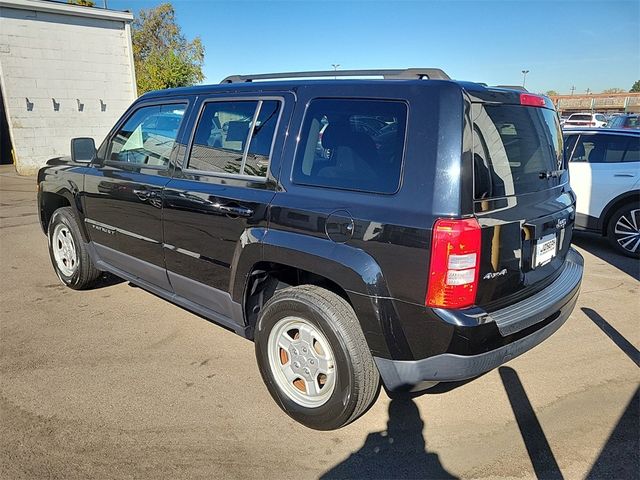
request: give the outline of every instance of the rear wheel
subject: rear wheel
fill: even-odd
[[[636,204],[627,204],[615,211],[608,222],[607,237],[612,246],[619,252],[627,256],[635,258],[640,258],[640,207]]]
[[[256,329],[255,347],[258,364],[264,381],[270,393],[283,410],[295,420],[311,428],[322,430],[330,430],[342,427],[362,415],[375,399],[379,390],[379,375],[354,311],[345,299],[321,287],[306,285],[281,289],[267,302],[260,315]]]
[[[73,212],[69,206],[55,210],[48,227],[49,251],[54,270],[63,283],[73,289],[85,289],[93,285],[101,273],[93,264],[88,252],[87,247],[83,240]]]

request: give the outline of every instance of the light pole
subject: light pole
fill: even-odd
[[[575,86],[572,86],[570,90],[571,90],[571,95],[573,95],[576,88]]]
[[[339,64],[332,64],[332,66],[334,70],[334,72],[336,72],[338,68],[338,67],[342,66]],[[336,77],[338,76],[334,76],[334,79],[338,78]]]
[[[526,76],[529,72],[529,70],[522,70],[521,72],[523,75],[523,81],[522,85],[523,89],[525,87],[526,77]]]

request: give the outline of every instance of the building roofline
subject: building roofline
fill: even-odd
[[[575,98],[594,98],[617,97],[633,97],[640,96],[640,93],[636,92],[623,92],[621,93],[593,93],[585,94],[587,93],[573,94],[574,95],[568,94],[550,95],[550,98],[554,99]]]
[[[130,22],[133,20],[133,14],[129,12],[110,10],[97,7],[88,7],[44,0],[0,0],[0,7],[44,12],[72,16],[76,16],[119,21]]]

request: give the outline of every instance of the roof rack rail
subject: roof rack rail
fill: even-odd
[[[358,70],[341,70],[294,72],[274,73],[247,75],[233,75],[225,78],[219,83],[232,83],[251,82],[255,80],[288,79],[293,78],[334,77],[377,76],[381,76],[385,79],[437,79],[450,80],[450,78],[443,70],[436,68],[409,68],[407,69]]]

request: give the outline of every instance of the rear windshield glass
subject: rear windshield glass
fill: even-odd
[[[540,174],[563,169],[563,157],[562,136],[556,112],[543,108],[504,105],[496,106],[487,106],[475,105],[474,110],[473,136],[474,142],[474,194],[476,199],[491,198],[523,194],[551,188],[559,183],[557,178],[548,179]]]
[[[591,115],[583,114],[574,114],[569,117],[569,121],[591,121],[592,118]]]

